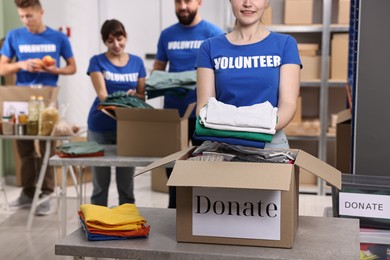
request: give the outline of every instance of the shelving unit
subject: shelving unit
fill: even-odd
[[[334,23],[335,15],[331,13],[336,11],[336,6],[332,6],[338,1],[334,0],[324,0],[320,1],[314,0],[313,24],[307,25],[288,25],[284,24],[284,0],[275,0],[270,2],[272,7],[272,24],[266,27],[271,31],[290,34],[296,37],[298,43],[302,39],[315,37],[321,47],[321,77],[317,80],[305,81],[301,82],[301,93],[306,91],[311,92],[315,92],[315,95],[319,96],[319,104],[317,104],[318,116],[320,123],[320,134],[315,136],[304,136],[300,135],[288,136],[290,143],[299,142],[304,142],[309,143],[313,146],[316,146],[315,152],[311,151],[314,155],[330,164],[334,164],[327,155],[330,151],[327,147],[335,143],[335,136],[328,133],[328,124],[330,116],[330,109],[334,104],[330,105],[330,94],[336,95],[340,92],[346,93],[344,89],[347,84],[347,78],[343,81],[335,80],[331,80],[329,68],[330,62],[331,36],[335,33],[349,33],[349,25],[342,25]],[[315,193],[319,195],[323,195],[331,191],[319,178],[316,185],[301,185],[302,192]],[[232,25],[234,18],[229,12],[231,6],[227,6],[229,10],[227,10],[227,19]],[[227,27],[229,32],[232,27]],[[335,154],[335,145],[333,145],[334,152]],[[295,146],[291,148],[301,148]]]

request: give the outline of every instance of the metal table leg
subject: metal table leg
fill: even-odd
[[[39,195],[41,191],[42,186],[46,171],[51,150],[51,142],[50,140],[46,140],[46,142],[45,147],[46,147],[44,156],[40,170],[38,181],[36,185],[36,189],[35,191],[33,200],[28,219],[27,224],[26,231],[30,231],[31,229],[32,223],[35,213],[37,206],[40,204],[39,199]]]

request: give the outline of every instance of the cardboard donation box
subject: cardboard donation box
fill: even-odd
[[[28,103],[31,95],[39,96],[43,96],[44,101],[46,107],[51,103],[56,103],[59,91],[59,87],[45,87],[35,88],[27,86],[0,86],[0,111],[1,115],[7,112],[3,110],[5,102],[16,102],[15,105],[22,105],[24,102],[27,109]],[[21,103],[17,104],[18,102],[22,102]],[[28,112],[27,110],[23,112]]]
[[[120,156],[134,156],[157,157],[162,157],[181,150],[188,147],[188,119],[195,106],[195,103],[189,105],[184,115],[180,118],[178,110],[174,109],[151,109],[129,108],[116,108],[113,115],[117,121],[117,154]]]
[[[303,25],[312,24],[313,16],[313,0],[285,0],[285,5],[284,22],[285,24],[294,25]]]
[[[289,150],[297,156],[294,164],[196,161],[186,160],[196,148],[192,147],[156,161],[145,168],[139,174],[176,160],[168,185],[177,187],[176,236],[178,242],[188,242],[273,247],[292,248],[298,227],[298,206],[299,172],[303,169],[325,180],[338,189],[341,189],[341,173],[331,166],[301,150]]]

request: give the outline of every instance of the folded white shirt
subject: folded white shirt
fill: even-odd
[[[208,105],[206,105],[200,110],[200,114],[199,114],[201,122],[205,127],[212,129],[224,130],[237,131],[251,132],[256,133],[275,134],[276,132],[275,128],[277,119],[277,111],[278,111],[277,107],[273,108],[271,112],[271,116],[272,120],[270,129],[266,128],[258,127],[246,127],[230,125],[217,124],[209,123],[207,119],[209,110],[208,109]]]
[[[237,107],[233,105],[223,103],[218,101],[213,97],[209,99],[207,106],[207,111],[206,122],[210,124],[226,125],[230,126],[243,127],[249,127],[270,129],[274,128],[273,121],[273,112],[274,108],[269,101],[249,106],[245,106]]]

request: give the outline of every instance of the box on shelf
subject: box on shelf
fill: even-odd
[[[270,4],[265,10],[262,17],[262,20],[261,20],[264,25],[271,25],[272,23],[272,7]]]
[[[299,55],[302,56],[314,56],[318,55],[319,48],[319,44],[313,43],[298,43],[298,47]]]
[[[339,80],[346,81],[348,77],[348,51],[349,33],[341,33],[339,34],[334,34],[331,43],[331,80]]]
[[[350,167],[351,157],[351,140],[352,136],[351,129],[351,119],[352,117],[350,109],[347,109],[342,111],[337,114],[336,133],[336,168],[344,173],[350,173],[351,171]]]
[[[178,242],[189,242],[274,247],[292,248],[298,226],[298,206],[299,174],[301,168],[322,178],[339,189],[341,188],[341,175],[339,171],[322,161],[301,150],[289,150],[297,156],[294,164],[233,162],[186,161],[195,148],[191,147],[156,161],[143,169],[139,174],[171,162],[176,161],[171,176],[168,181],[168,186],[175,186],[177,190],[176,227],[176,238]]]
[[[294,25],[305,25],[312,24],[313,18],[313,0],[285,0],[285,5],[284,22],[285,24]]]
[[[315,81],[320,80],[321,76],[321,56],[300,56],[303,67],[301,71],[301,81]]]
[[[390,176],[357,175],[349,174],[342,174],[342,189],[332,193],[333,207],[333,215],[336,217],[359,218],[361,227],[381,229],[390,229]]]
[[[338,3],[338,16],[337,20],[338,24],[349,24],[350,22],[350,16],[351,0],[339,0]]]
[[[303,97],[299,96],[297,102],[297,107],[296,112],[292,120],[290,121],[296,123],[301,123],[302,121],[302,98]]]
[[[195,103],[191,103],[182,118],[180,118],[178,110],[174,109],[152,109],[130,108],[117,108],[112,112],[104,111],[117,120],[117,154],[120,156],[135,156],[158,157],[162,157],[181,150],[188,147],[188,119],[195,106]]]

